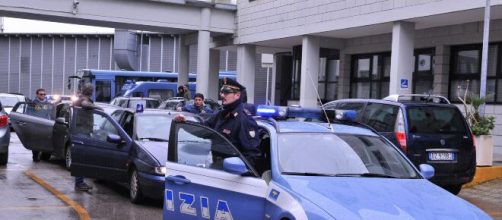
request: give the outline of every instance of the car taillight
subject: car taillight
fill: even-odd
[[[404,121],[403,117],[402,112],[401,110],[398,111],[395,127],[395,132],[396,138],[400,146],[399,146],[401,150],[405,153],[407,152],[407,145],[406,134],[404,126]]]
[[[8,116],[6,115],[0,115],[0,127],[2,127],[8,125]]]

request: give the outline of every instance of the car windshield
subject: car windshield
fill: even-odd
[[[446,134],[465,134],[467,130],[466,126],[464,122],[464,118],[458,110],[453,108],[448,108],[437,106],[419,106],[415,107],[408,107],[407,110],[408,128],[410,133],[416,133],[439,134],[439,133]]]
[[[4,107],[11,107],[15,106],[15,105],[19,100],[18,98],[14,97],[0,97],[0,101]]]
[[[374,136],[340,134],[336,135],[331,133],[287,133],[278,136],[278,153],[281,170],[283,174],[298,175],[346,176],[369,177],[408,178],[419,178],[418,174],[397,150],[380,137]]]
[[[138,140],[162,141],[167,141],[169,137],[169,133],[171,125],[172,117],[165,115],[138,115],[136,121],[136,132]]]
[[[137,104],[141,104],[145,107],[143,108],[157,108],[159,106],[160,102],[156,100],[151,100],[146,99],[142,100],[130,100],[129,107],[130,108],[136,108]]]

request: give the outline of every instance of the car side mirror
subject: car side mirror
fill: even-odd
[[[229,158],[225,158],[223,162],[223,169],[227,172],[239,175],[245,174],[249,172],[245,164],[240,158],[236,157],[231,157]]]
[[[435,172],[435,168],[428,164],[420,164],[419,166],[420,172],[425,179],[430,179],[434,176]]]
[[[67,125],[68,123],[64,117],[60,117],[56,118],[55,122],[59,124],[62,124]]]
[[[107,137],[107,142],[118,144],[122,143],[122,138],[118,135],[112,134],[108,134]]]

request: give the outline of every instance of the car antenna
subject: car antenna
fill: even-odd
[[[311,75],[310,74],[306,74],[308,75],[313,87],[316,93],[317,97],[317,98],[320,104],[320,107],[323,113],[325,118],[326,118],[328,124],[328,128],[332,130],[330,131],[334,131],[334,128],[333,128],[326,111],[323,106],[323,104],[318,91],[316,86],[313,80]]]

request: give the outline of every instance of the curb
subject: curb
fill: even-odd
[[[475,175],[473,179],[470,183],[463,185],[463,188],[469,188],[483,183],[486,182],[500,178],[502,178],[502,166],[492,166],[490,167],[478,167],[477,166]]]

